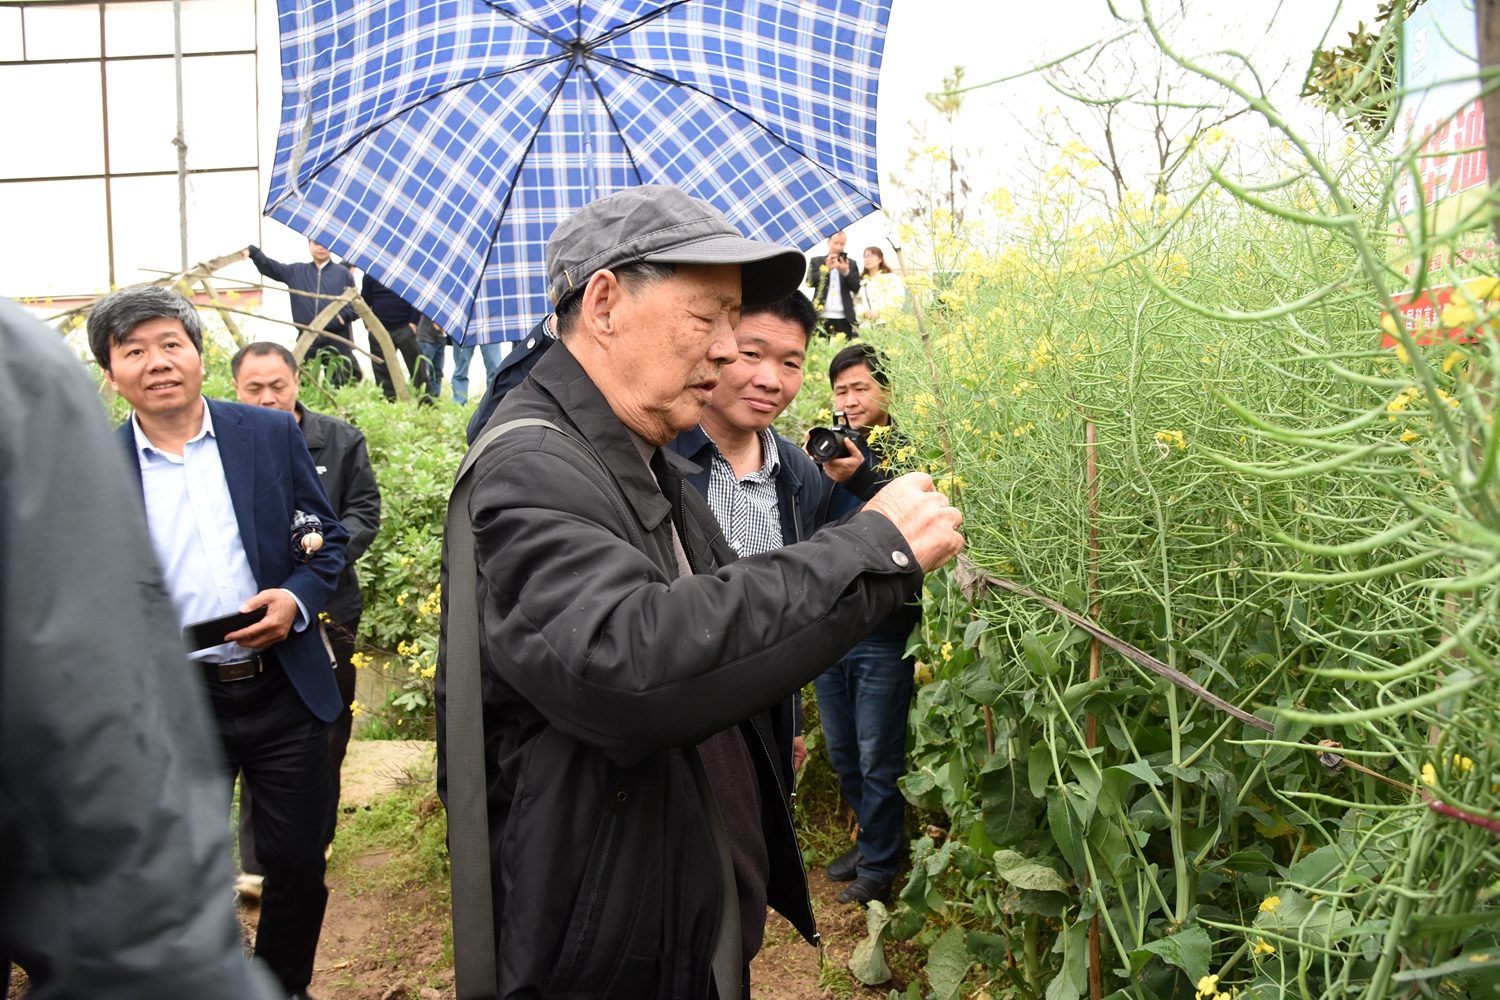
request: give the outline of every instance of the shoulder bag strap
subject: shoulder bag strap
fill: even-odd
[[[468,508],[474,484],[469,472],[490,444],[514,428],[538,426],[562,431],[551,422],[534,417],[508,421],[484,432],[464,456],[451,494],[445,520],[449,576],[442,598],[447,607],[446,708],[445,746],[455,980],[457,1000],[493,1000],[498,994],[497,957],[492,893],[482,712],[479,621],[476,597],[477,574],[474,538]]]

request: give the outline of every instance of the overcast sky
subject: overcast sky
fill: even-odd
[[[190,257],[201,260],[257,240],[274,256],[297,260],[306,254],[303,238],[258,214],[275,145],[280,99],[274,2],[252,0],[222,0],[218,11],[193,16],[185,27],[188,51],[247,47],[252,29],[260,42],[258,102],[256,60],[249,55],[186,62],[190,166],[233,166],[253,162],[257,128],[263,172],[256,191],[253,174],[200,175],[192,179]],[[924,98],[957,64],[967,67],[969,83],[1016,73],[1120,30],[1104,0],[894,0],[880,84],[879,151],[882,179],[903,166],[912,137],[909,124],[933,115]],[[88,292],[104,285],[102,203],[82,185],[0,185],[0,213],[12,238],[0,243],[0,293],[11,295]],[[0,123],[14,140],[0,155],[0,173],[71,173],[91,169],[99,155],[97,70],[0,67],[0,87],[10,96],[0,107]],[[1239,0],[1232,4],[1199,2],[1182,36],[1192,51],[1228,47],[1245,51],[1261,67],[1293,66],[1284,97],[1291,99],[1311,52],[1332,18],[1339,24],[1335,37],[1375,12],[1375,0],[1343,6],[1320,0],[1281,3]],[[1026,131],[1041,109],[1063,102],[1035,76],[973,92],[962,111],[957,142],[972,150],[971,178],[977,188],[1013,183],[1025,169]],[[115,64],[110,113],[115,169],[173,169],[171,60],[158,63]],[[178,265],[175,179],[162,178],[115,184],[117,281],[123,284]],[[170,4],[130,6],[109,25],[110,51],[171,51]],[[97,25],[97,8],[81,8],[73,20],[54,18],[50,39],[40,29],[28,28],[28,53],[78,54]],[[18,58],[19,23],[0,7],[0,60]],[[889,225],[878,215],[853,227],[851,247],[878,241]],[[286,314],[285,295],[268,296],[267,312]],[[1264,124],[1244,119],[1235,126],[1249,138]],[[254,279],[248,263],[227,273]]]

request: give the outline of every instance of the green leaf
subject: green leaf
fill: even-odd
[[[886,930],[885,941],[906,941],[918,934],[925,926],[926,920],[924,913],[908,908],[898,908]]]
[[[1063,954],[1062,968],[1057,976],[1048,984],[1045,995],[1047,1000],[1076,1000],[1088,987],[1087,960],[1087,921],[1079,920],[1060,935]]]
[[[928,876],[925,866],[917,863],[913,868],[907,884],[903,889],[900,895],[901,902],[917,913],[924,914],[928,912],[927,898],[928,884]]]
[[[972,963],[963,929],[958,927],[950,927],[931,948],[924,971],[931,989],[927,1000],[957,1000],[963,982]]]
[[[1087,614],[1088,597],[1084,590],[1076,582],[1067,581],[1063,588],[1064,602],[1074,610],[1082,614]]]
[[[1109,683],[1109,678],[1101,677],[1092,680],[1071,685],[1061,695],[1063,709],[1066,714],[1070,714],[1086,699],[1091,695],[1106,688]]]
[[[1054,787],[1047,790],[1047,817],[1048,827],[1057,844],[1059,851],[1081,881],[1086,871],[1083,848],[1083,828],[1068,799],[1068,794],[1062,789]]]
[[[966,944],[971,954],[987,967],[995,969],[1005,968],[1008,964],[1007,953],[1007,941],[1003,936],[990,934],[978,931],[970,931],[966,938]]]
[[[850,970],[861,983],[868,986],[875,986],[890,980],[891,972],[884,957],[883,936],[892,919],[883,903],[873,899],[867,904],[866,918],[868,936],[857,944],[848,963]]]
[[[1179,767],[1174,765],[1166,765],[1162,767],[1163,772],[1187,782],[1190,784],[1196,784],[1202,779],[1202,773],[1199,769]]]
[[[1219,862],[1212,862],[1212,867],[1217,867],[1236,872],[1259,872],[1269,870],[1273,865],[1273,860],[1266,854],[1254,848],[1233,853]]]
[[[1023,650],[1027,661],[1033,671],[1043,676],[1053,676],[1061,671],[1061,666],[1043,641],[1033,633],[1027,632],[1022,635]]]
[[[1032,745],[1028,761],[1028,781],[1031,794],[1037,799],[1041,799],[1045,796],[1047,787],[1053,775],[1053,763],[1049,747],[1044,742]]]
[[[986,628],[988,623],[982,619],[976,619],[968,623],[965,629],[962,646],[965,648],[974,647],[979,638]]]
[[[1122,767],[1114,766],[1105,769],[1098,794],[1098,807],[1101,813],[1107,816],[1114,816],[1122,811],[1130,786],[1139,779],[1136,775]]]
[[[1118,765],[1119,768],[1134,776],[1155,786],[1161,786],[1164,782],[1145,761],[1134,761]]]
[[[1138,971],[1138,956],[1145,952],[1148,961],[1151,954],[1159,956],[1162,960],[1183,970],[1193,984],[1208,975],[1211,958],[1212,944],[1203,927],[1194,926],[1183,929],[1176,934],[1150,942],[1131,954],[1132,971]]]
[[[1002,873],[1006,880],[1018,888],[1036,891],[1067,892],[1067,882],[1051,868],[1041,864],[1028,864]]]

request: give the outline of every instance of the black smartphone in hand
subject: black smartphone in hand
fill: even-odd
[[[183,639],[188,653],[223,644],[228,634],[236,632],[259,622],[266,616],[268,607],[262,606],[245,613],[238,612],[189,624],[183,627]]]

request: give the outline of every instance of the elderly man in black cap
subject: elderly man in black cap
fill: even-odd
[[[644,185],[595,201],[557,228],[546,255],[560,342],[498,406],[460,473],[445,540],[444,635],[437,702],[445,800],[451,809],[478,786],[487,800],[489,913],[460,904],[473,885],[454,812],[454,938],[461,996],[585,995],[612,998],[748,998],[747,964],[760,946],[768,901],[813,942],[816,934],[781,771],[764,712],[815,677],[919,591],[924,573],[949,561],[962,547],[958,514],[921,473],[898,478],[853,516],[801,543],[738,560],[705,501],[683,478],[697,468],[661,445],[697,423],[724,366],[738,356],[734,330],[742,305],[778,300],[796,290],[804,269],[797,251],[745,240],[714,207],[670,187]],[[493,948],[477,966],[470,959],[477,939]],[[482,704],[483,748],[477,746],[475,704]],[[467,770],[483,756],[482,786]]]

